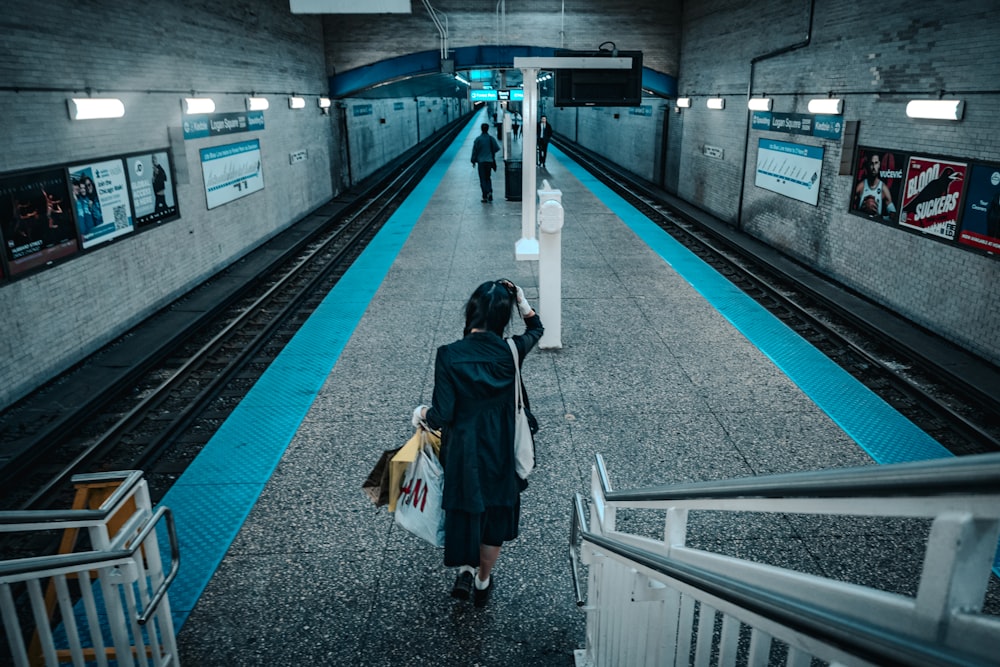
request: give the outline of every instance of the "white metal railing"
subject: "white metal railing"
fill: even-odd
[[[9,655],[0,648],[0,662],[18,667],[59,664],[175,667],[179,665],[176,642],[167,591],[179,569],[179,551],[172,515],[167,507],[152,508],[147,486],[140,470],[77,476],[72,481],[81,484],[118,484],[113,493],[95,510],[88,509],[0,512],[0,532],[17,533],[44,530],[85,530],[90,544],[87,551],[0,561],[0,607]],[[162,519],[165,523],[170,544],[170,572],[164,572],[156,528]]]
[[[570,559],[578,603],[587,613],[586,648],[577,652],[577,666],[686,665],[809,665],[813,658],[841,665],[1000,665],[1000,617],[981,613],[1000,532],[1000,453],[940,460],[612,491],[600,454],[593,469],[589,522],[579,493],[575,498],[570,543]],[[915,598],[687,547],[688,512],[698,510],[881,517],[919,517],[931,520],[918,589]],[[616,509],[666,511],[662,540],[616,531]],[[586,601],[580,591],[579,563],[589,566]]]

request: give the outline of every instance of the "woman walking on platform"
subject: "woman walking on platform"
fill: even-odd
[[[491,574],[503,543],[518,537],[521,492],[528,485],[515,474],[515,369],[513,355],[503,335],[516,306],[527,328],[523,334],[513,336],[520,364],[545,331],[539,317],[525,299],[523,291],[508,280],[483,282],[472,294],[465,306],[464,338],[438,348],[435,363],[435,378],[431,407],[420,405],[413,412],[414,427],[422,423],[442,432],[441,457],[444,470],[443,507],[445,511],[445,566],[460,568],[451,595],[462,600],[472,596],[476,606],[485,606],[494,584]]]

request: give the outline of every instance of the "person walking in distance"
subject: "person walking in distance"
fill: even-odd
[[[503,544],[518,537],[521,493],[528,484],[517,475],[515,455],[515,364],[511,349],[503,335],[518,311],[526,329],[522,334],[512,335],[519,366],[544,333],[540,318],[527,301],[521,288],[506,279],[485,282],[478,286],[465,304],[465,326],[462,339],[437,348],[431,406],[415,407],[411,420],[415,427],[421,425],[441,431],[441,449],[444,472],[443,507],[445,511],[444,566],[460,568],[450,595],[461,600],[472,597],[477,608],[485,605],[494,586],[493,570]]]
[[[481,135],[476,138],[473,144],[471,159],[472,166],[478,166],[478,170],[482,195],[482,202],[493,202],[493,191],[491,179],[491,172],[496,170],[495,154],[500,150],[500,145],[489,133],[489,123],[481,123]]]
[[[537,140],[539,164],[543,168],[545,168],[548,147],[552,134],[552,126],[548,124],[546,115],[542,115],[537,128]]]

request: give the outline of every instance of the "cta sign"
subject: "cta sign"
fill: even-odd
[[[185,140],[243,132],[263,130],[265,127],[263,111],[250,111],[248,112],[221,113],[185,118],[182,127]]]

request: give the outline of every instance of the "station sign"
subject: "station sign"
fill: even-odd
[[[469,94],[469,99],[474,102],[481,101],[523,101],[523,89],[503,89],[499,90],[487,89],[470,89]]]
[[[751,124],[753,129],[764,130],[838,140],[840,139],[843,131],[843,120],[840,116],[754,111],[751,115]]]

